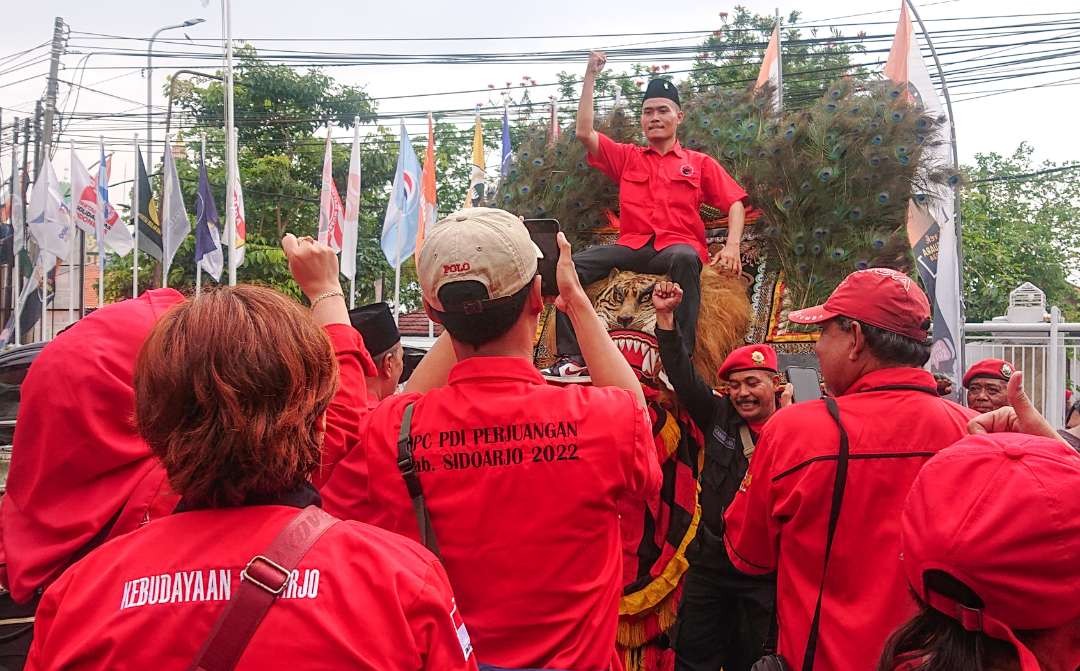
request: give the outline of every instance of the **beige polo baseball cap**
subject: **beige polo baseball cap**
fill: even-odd
[[[479,207],[462,209],[437,222],[427,235],[417,262],[417,272],[425,301],[438,311],[478,314],[495,301],[512,296],[530,282],[537,275],[537,259],[543,257],[519,217],[500,209]],[[437,295],[445,284],[462,281],[474,281],[486,286],[489,296],[487,300],[470,301],[462,305],[443,305]]]

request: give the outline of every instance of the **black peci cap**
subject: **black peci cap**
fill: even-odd
[[[666,79],[660,78],[650,80],[645,92],[643,100],[647,100],[657,98],[663,98],[668,99],[681,107],[678,90],[672,82]]]
[[[390,308],[386,302],[378,302],[349,311],[351,325],[361,334],[365,347],[372,356],[377,356],[389,350],[401,341],[400,334]]]

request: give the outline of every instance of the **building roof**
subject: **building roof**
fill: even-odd
[[[417,311],[400,315],[398,323],[398,327],[399,331],[402,336],[408,336],[427,337],[429,334],[429,320],[426,314],[422,311]],[[433,332],[434,337],[440,335],[443,331],[443,326],[434,323]]]

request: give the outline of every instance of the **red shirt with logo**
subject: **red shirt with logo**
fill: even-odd
[[[481,662],[508,668],[536,667],[590,671],[613,668],[618,603],[622,586],[618,503],[657,496],[661,476],[647,414],[626,390],[577,386],[563,388],[547,385],[529,360],[510,357],[473,357],[455,364],[447,385],[422,395],[402,394],[385,399],[367,418],[364,445],[347,454],[322,491],[326,509],[337,516],[362,520],[418,540],[417,520],[397,464],[397,441],[405,405],[415,403],[410,433],[417,465],[442,559]]]
[[[616,243],[637,250],[653,239],[657,251],[676,244],[688,244],[698,251],[703,263],[708,262],[704,223],[700,215],[700,205],[707,204],[726,212],[733,203],[747,198],[746,192],[713,158],[703,153],[684,149],[677,141],[671,151],[662,156],[650,147],[615,142],[600,132],[598,153],[588,155],[588,164],[597,168],[619,185],[620,233]]]
[[[239,573],[251,558],[265,550],[300,509],[281,505],[183,512],[157,520],[139,530],[112,541],[72,566],[47,590],[39,606],[27,671],[46,669],[133,671],[183,671],[189,667],[239,583]],[[266,614],[236,666],[236,670],[297,669],[362,669],[374,671],[471,670],[478,668],[446,577],[437,560],[421,546],[394,534],[358,522],[339,522],[322,536],[300,562],[290,582]]]
[[[850,456],[845,491],[826,578],[815,668],[828,669],[874,669],[888,635],[917,612],[900,565],[900,513],[909,488],[922,465],[934,454],[967,434],[966,425],[974,412],[937,396],[935,378],[923,369],[890,367],[866,374],[836,400],[849,441]],[[777,571],[779,653],[793,666],[801,665],[820,584],[840,435],[822,400],[791,405],[775,413],[763,427],[747,476],[726,515],[725,543],[730,559],[739,570],[753,575]],[[914,385],[927,391],[880,389],[895,385]]]

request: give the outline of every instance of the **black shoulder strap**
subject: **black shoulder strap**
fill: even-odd
[[[440,556],[429,513],[420,481],[416,471],[410,439],[410,433],[414,404],[410,402],[405,408],[401,424],[398,441],[398,467],[402,475],[416,515],[421,543],[438,557]]]
[[[829,413],[839,430],[839,449],[827,533],[821,582],[803,660],[802,671],[813,671],[818,639],[823,595],[832,545],[841,509],[846,482],[849,457],[849,442],[847,433],[840,420],[839,409],[833,397],[825,397],[824,400]]]

